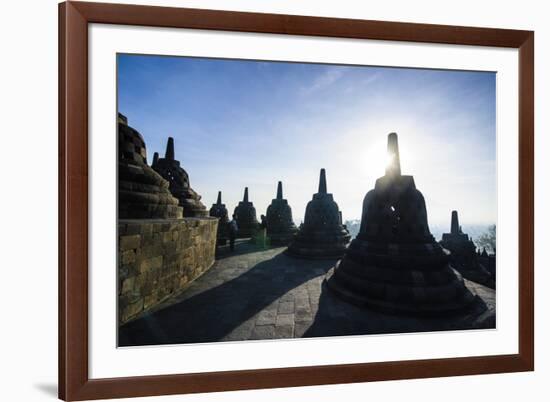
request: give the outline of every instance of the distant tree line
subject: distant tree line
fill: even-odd
[[[490,225],[487,230],[487,231],[482,234],[474,241],[477,247],[481,249],[485,248],[488,252],[496,252],[496,225]]]

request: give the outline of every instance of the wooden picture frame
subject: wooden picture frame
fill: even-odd
[[[534,85],[534,32],[527,31],[342,19],[130,5],[73,2],[59,4],[59,398],[66,400],[78,400],[129,397],[344,383],[526,371],[534,370]],[[90,23],[113,24],[283,34],[500,47],[519,49],[519,261],[519,354],[406,361],[335,365],[118,378],[90,379],[88,371],[88,77],[88,27]]]

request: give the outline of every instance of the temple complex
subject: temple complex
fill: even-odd
[[[160,304],[167,298],[185,288],[195,279],[211,267],[214,262],[217,224],[219,219],[209,217],[191,218],[183,218],[185,211],[170,191],[170,183],[151,167],[147,165],[146,148],[144,140],[140,133],[128,125],[126,117],[119,113],[118,118],[118,218],[117,224],[118,276],[118,320],[120,324],[128,322],[143,315]]]
[[[283,198],[282,182],[280,180],[278,184],[276,197],[267,208],[266,216],[267,226],[267,233],[272,245],[287,245],[292,239],[297,231],[297,229],[293,221],[291,208],[288,204],[287,200]]]
[[[217,237],[217,245],[225,245],[227,241],[228,237],[228,225],[229,221],[228,216],[228,212],[226,206],[222,202],[222,192],[218,191],[217,202],[213,204],[209,212],[210,216],[213,217],[219,218],[218,224]]]
[[[342,223],[342,217],[337,204],[333,199],[333,195],[327,192],[327,186],[325,169],[321,169],[318,192],[314,194],[312,199],[307,205],[303,224],[300,227],[298,232],[289,246],[287,252],[289,255],[306,258],[338,258],[342,256],[350,240],[350,235]]]
[[[466,278],[494,289],[495,287],[495,278],[480,262],[474,242],[470,239],[468,235],[462,232],[462,228],[459,224],[458,211],[452,211],[451,220],[451,228],[450,233],[444,233],[440,242],[441,246],[446,249],[451,253],[451,264],[453,268],[459,272]]]
[[[253,203],[249,201],[248,188],[249,187],[245,187],[243,199],[237,206],[234,211],[238,227],[238,233],[237,237],[242,238],[247,238],[251,237],[256,233],[260,226],[256,216],[256,211]]]
[[[351,243],[344,256],[326,276],[327,286],[339,297],[351,303],[393,313],[427,315],[462,311],[474,304],[484,303],[465,284],[460,274],[453,270],[449,264],[449,253],[436,242],[429,229],[425,202],[422,193],[416,189],[413,176],[401,175],[397,134],[391,133],[388,137],[388,155],[390,159],[384,176],[377,179],[374,189],[368,192],[364,198],[360,230],[357,236]]]
[[[189,176],[185,170],[181,167],[179,161],[175,160],[174,141],[172,137],[169,137],[164,158],[158,158],[158,154],[155,155],[152,167],[157,172],[170,183],[170,191],[179,201],[179,205],[183,207],[184,211],[184,216],[189,217],[202,217],[209,216],[205,206],[201,202],[201,196],[194,191],[190,186]]]

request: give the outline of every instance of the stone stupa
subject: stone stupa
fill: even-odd
[[[178,206],[178,201],[171,193],[169,189],[169,183],[147,164],[146,153],[146,148],[143,138],[139,132],[128,125],[126,117],[119,113],[118,118],[118,209],[118,219],[159,219],[182,218],[182,207]]]
[[[452,211],[451,218],[451,228],[450,233],[443,233],[440,243],[442,247],[450,251],[451,255],[451,266],[458,271],[467,279],[477,282],[494,289],[495,287],[495,279],[491,273],[480,263],[477,252],[477,249],[473,241],[469,238],[468,234],[463,233],[462,228],[459,224],[458,211]]]
[[[321,169],[320,174],[318,193],[314,194],[312,199],[307,205],[303,224],[300,227],[298,232],[291,243],[288,248],[287,253],[292,256],[304,258],[338,258],[342,256],[349,242],[351,236],[342,223],[342,218],[337,203],[333,200],[333,195],[327,192],[327,186],[325,169]]]
[[[174,141],[172,137],[169,137],[164,158],[159,158],[157,153],[155,156],[152,167],[155,170],[170,183],[170,190],[175,197],[179,200],[179,205],[184,208],[184,216],[189,217],[203,217],[208,216],[208,212],[206,208],[201,202],[201,196],[194,191],[190,186],[189,175],[180,165],[179,161],[175,160]]]
[[[436,241],[429,231],[425,201],[422,193],[416,189],[413,177],[401,175],[397,134],[391,133],[388,137],[388,152],[390,159],[384,176],[377,179],[374,189],[368,192],[364,198],[361,224],[359,233],[351,243],[344,256],[327,275],[326,279],[329,289],[342,299],[357,305],[371,307],[392,313],[421,315],[444,314],[463,310],[475,301],[482,301],[465,284],[460,274],[453,270],[449,264],[449,254]]]
[[[218,191],[217,202],[213,204],[209,212],[210,216],[213,217],[219,218],[217,233],[217,245],[224,245],[227,243],[228,235],[228,225],[229,221],[228,216],[228,212],[226,206],[222,202],[222,192]]]
[[[287,200],[283,198],[282,182],[278,182],[276,197],[267,208],[266,216],[267,228],[267,234],[272,245],[287,245],[292,239],[297,231],[297,229],[292,218],[292,212]]]
[[[260,226],[256,216],[256,211],[253,203],[249,201],[248,188],[249,187],[245,187],[243,200],[239,202],[237,206],[234,211],[238,227],[238,231],[237,238],[246,238],[253,237],[257,232]]]

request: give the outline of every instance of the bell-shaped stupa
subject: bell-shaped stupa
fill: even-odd
[[[258,230],[260,226],[256,216],[256,211],[253,203],[249,201],[248,191],[248,187],[245,187],[243,200],[239,202],[237,206],[234,211],[236,218],[238,228],[238,232],[237,237],[242,238],[248,238],[254,236]]]
[[[478,257],[477,249],[473,241],[469,238],[468,234],[463,233],[462,228],[459,224],[458,211],[452,211],[451,218],[451,228],[450,233],[443,233],[440,243],[442,247],[450,251],[451,255],[451,266],[463,275],[465,278],[484,285],[494,289],[495,287],[495,278],[487,268],[483,266]]]
[[[346,228],[342,225],[342,218],[337,203],[333,200],[333,195],[327,192],[327,186],[325,169],[321,169],[318,193],[314,194],[312,199],[307,205],[303,224],[300,227],[298,232],[289,246],[287,251],[289,255],[306,258],[337,258],[342,256],[350,240],[350,235]]]
[[[267,234],[272,245],[287,245],[292,239],[297,231],[297,229],[292,218],[292,212],[287,200],[283,198],[282,182],[280,180],[278,184],[276,197],[267,208],[266,216],[267,228]]]
[[[422,193],[416,189],[413,177],[401,175],[397,137],[394,132],[388,135],[388,152],[390,159],[385,175],[376,180],[375,188],[367,193],[364,199],[361,225],[359,233],[351,243],[344,256],[327,275],[327,285],[335,294],[352,303],[396,313],[413,314],[430,314],[447,313],[464,309],[478,298],[466,287],[460,274],[453,270],[449,264],[449,254],[435,240],[429,231],[425,202]]]
[[[217,231],[217,245],[225,245],[227,241],[228,237],[228,212],[226,206],[222,202],[222,192],[218,191],[217,202],[213,204],[209,212],[210,216],[219,218],[218,226]]]
[[[158,155],[155,155],[152,167],[163,177],[170,183],[170,190],[175,197],[179,200],[179,204],[184,208],[184,216],[189,217],[200,217],[209,216],[205,206],[201,202],[201,196],[194,191],[190,186],[189,176],[185,170],[181,167],[179,161],[175,160],[174,141],[172,137],[169,137],[164,158],[159,158]]]
[[[169,183],[147,164],[145,143],[140,133],[128,125],[126,117],[119,113],[118,118],[118,188],[118,219],[159,219],[182,218],[182,208],[178,205],[178,201],[171,193],[169,189]]]

